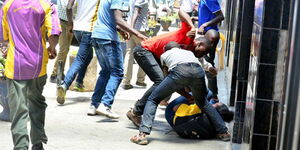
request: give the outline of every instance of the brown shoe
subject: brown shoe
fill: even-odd
[[[139,127],[141,122],[141,116],[137,115],[133,113],[133,109],[130,109],[126,114],[129,120],[131,120],[135,126]]]
[[[231,134],[228,132],[221,134],[217,134],[217,138],[222,141],[230,141],[231,137]]]

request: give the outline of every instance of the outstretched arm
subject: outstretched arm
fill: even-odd
[[[115,11],[114,9],[114,14],[116,23],[122,30],[130,33],[136,36],[142,40],[145,40],[149,38],[145,36],[134,29],[128,25],[126,21],[123,20],[122,15],[122,11],[117,9]]]

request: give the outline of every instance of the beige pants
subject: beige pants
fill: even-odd
[[[135,36],[133,34],[132,36],[128,42],[127,43],[127,47],[124,62],[124,76],[123,81],[122,81],[124,85],[129,85],[132,78],[133,66],[134,59],[133,54],[133,49],[142,41]],[[137,82],[143,83],[145,79],[145,75],[146,75],[144,71],[139,67],[137,75]],[[144,32],[143,34],[145,34]]]
[[[62,61],[62,72],[64,72],[64,68],[66,60],[70,47],[73,36],[68,30],[68,25],[67,21],[60,20],[62,32],[60,35],[59,40],[59,48],[60,46],[59,52],[56,59],[54,67],[52,74],[53,75],[57,75],[57,70],[58,62]]]

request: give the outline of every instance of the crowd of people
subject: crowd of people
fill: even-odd
[[[230,135],[224,121],[230,122],[233,118],[233,114],[226,105],[219,102],[217,83],[217,71],[214,65],[215,51],[219,38],[218,25],[224,18],[218,0],[182,0],[178,15],[181,21],[180,29],[153,37],[147,37],[149,4],[149,0],[129,0],[129,2],[122,0],[57,0],[57,8],[47,0],[6,0],[1,10],[0,39],[2,45],[7,46],[7,50],[3,51],[6,57],[5,74],[7,78],[8,86],[11,127],[14,149],[29,149],[29,136],[27,130],[27,121],[30,117],[31,126],[30,137],[32,145],[32,150],[41,150],[48,139],[44,130],[46,105],[45,98],[42,94],[47,77],[46,72],[48,59],[56,58],[54,68],[50,77],[50,81],[58,84],[57,89],[57,102],[62,105],[66,99],[66,93],[75,78],[76,82],[75,86],[79,91],[83,89],[83,79],[88,66],[91,61],[94,51],[101,67],[87,115],[103,115],[112,119],[118,119],[119,115],[112,110],[115,95],[121,83],[123,88],[127,90],[133,88],[131,82],[134,59],[139,66],[136,85],[147,86],[145,82],[145,75],[149,77],[153,84],[126,114],[129,120],[138,127],[139,131],[137,135],[133,136],[130,140],[135,143],[142,145],[148,144],[147,138],[150,134],[158,105],[162,101],[168,99],[172,93],[177,92],[182,96],[170,102],[166,109],[166,120],[178,135],[187,138],[203,139],[216,137],[221,140],[226,141],[230,140]],[[63,72],[73,34],[79,43],[79,48],[76,58],[64,76]],[[124,59],[119,36],[128,42]],[[198,4],[198,15],[194,16],[191,10]],[[59,44],[59,52],[56,51],[56,44]],[[198,20],[198,28],[193,24]],[[208,87],[205,81],[205,75],[208,80]],[[128,18],[123,17],[126,10]],[[49,46],[45,47],[48,39]],[[76,11],[72,8],[76,5]]]

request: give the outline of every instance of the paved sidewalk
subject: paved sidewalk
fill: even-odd
[[[47,100],[48,106],[46,114],[46,132],[49,140],[47,145],[45,145],[45,150],[121,150],[119,149],[128,150],[180,150],[184,149],[193,150],[230,150],[230,142],[225,142],[214,140],[190,140],[179,138],[167,123],[164,117],[164,108],[159,107],[157,112],[153,131],[149,137],[150,141],[149,145],[143,146],[131,143],[129,139],[138,132],[137,128],[127,119],[126,114],[130,107],[132,107],[135,101],[143,95],[146,89],[141,87],[135,86],[135,88],[130,90],[124,90],[120,87],[117,93],[113,107],[113,110],[122,116],[117,120],[112,120],[102,116],[87,116],[86,111],[90,104],[90,98],[93,93],[87,92],[83,93],[68,91],[66,103],[62,106],[58,105],[56,101],[56,84],[50,83],[48,78],[44,91],[44,95]],[[0,121],[0,150],[11,150],[13,146],[10,130],[10,123]],[[227,102],[227,90],[225,82],[225,71],[221,71],[218,78],[221,102]],[[48,76],[51,73],[54,61],[50,60],[48,66]],[[132,83],[135,83],[136,77],[137,66],[135,63]],[[149,88],[152,83],[147,77],[146,82]],[[178,94],[173,94],[172,98],[176,97]]]

